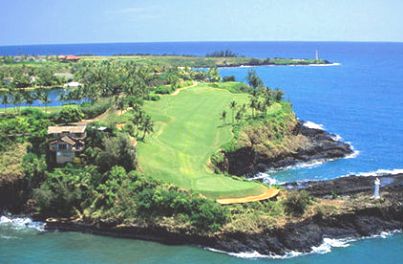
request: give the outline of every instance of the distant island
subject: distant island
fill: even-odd
[[[27,214],[46,222],[49,230],[72,230],[109,235],[153,240],[173,244],[189,243],[232,252],[255,251],[264,254],[285,254],[291,250],[307,251],[313,246],[318,246],[325,237],[361,236],[402,227],[402,208],[395,205],[401,200],[401,175],[387,176],[393,179],[383,201],[370,200],[371,183],[363,179],[338,180],[319,184],[308,183],[300,188],[297,183],[285,186],[269,185],[250,177],[260,171],[287,166],[309,161],[342,158],[354,153],[351,146],[325,131],[312,127],[297,118],[290,102],[283,100],[283,90],[267,87],[253,69],[248,71],[247,83],[237,82],[235,76],[220,76],[217,66],[328,64],[326,60],[260,59],[241,57],[227,51],[210,54],[206,57],[178,56],[90,56],[2,57],[0,67],[1,78],[4,88],[0,99],[4,107],[0,111],[0,210]],[[50,107],[49,88],[64,86],[56,101],[76,102]],[[43,106],[33,107],[33,101],[41,101]],[[375,219],[377,226],[365,219]],[[340,186],[330,191],[329,186]],[[370,202],[362,201],[365,196]]]

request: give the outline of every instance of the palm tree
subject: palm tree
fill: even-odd
[[[4,111],[5,113],[7,108],[6,107],[9,102],[9,98],[7,93],[4,93],[2,96],[2,103],[4,106]]]
[[[18,89],[14,91],[13,96],[13,102],[15,106],[18,106],[18,112],[20,112],[21,103],[23,102],[23,98],[21,93],[19,89]]]
[[[220,117],[224,124],[226,123],[227,112],[225,110],[221,113],[221,117]]]
[[[248,79],[248,84],[255,90],[259,87],[263,86],[263,82],[257,74],[255,70],[249,70],[248,72],[247,81]]]
[[[234,118],[236,117],[234,116],[237,105],[236,101],[234,100],[230,103],[230,107],[232,111],[232,123],[236,122],[235,121]]]
[[[250,107],[252,111],[252,118],[256,117],[255,116],[255,114],[254,113],[257,106],[257,101],[255,97],[251,97],[250,100]]]
[[[142,140],[144,141],[146,134],[150,133],[154,131],[153,123],[150,117],[148,116],[146,116],[144,120],[142,125],[143,135]]]
[[[37,92],[38,98],[44,105],[45,107],[45,112],[47,112],[47,106],[50,102],[48,90],[47,92],[45,89],[41,89]]]
[[[32,95],[32,94],[28,92],[24,92],[22,95],[26,103],[30,106],[32,106],[33,103],[35,99]]]
[[[242,110],[238,110],[240,111],[237,111],[237,113],[235,117],[235,118],[239,124],[240,120],[241,121],[243,114]]]
[[[265,103],[261,103],[259,109],[261,112],[264,117],[267,113],[267,104]]]
[[[119,111],[120,109],[120,114],[122,114],[124,109],[125,109],[126,105],[126,103],[124,99],[125,98],[119,98],[116,103],[116,107]]]

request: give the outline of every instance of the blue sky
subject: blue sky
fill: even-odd
[[[281,40],[298,41],[394,41],[403,42],[403,0],[397,0],[241,0],[107,0],[0,0],[1,13],[0,18],[0,45],[40,44],[47,43],[85,43],[108,42],[152,42],[175,41],[277,41]]]

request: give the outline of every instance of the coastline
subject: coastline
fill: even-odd
[[[306,183],[305,189],[317,198],[329,201],[344,200],[349,206],[342,213],[326,215],[322,213],[317,213],[301,221],[292,222],[256,233],[218,233],[211,235],[190,234],[183,230],[172,231],[160,226],[148,225],[122,225],[107,222],[87,223],[83,220],[63,219],[47,219],[45,229],[49,231],[77,231],[99,235],[146,240],[172,245],[191,245],[212,249],[230,254],[237,254],[245,252],[255,252],[263,256],[286,256],[293,252],[300,252],[297,254],[309,253],[331,239],[359,239],[403,229],[403,208],[400,204],[403,200],[403,173],[380,176],[381,181],[388,183],[382,187],[382,200],[371,200],[372,177],[364,176],[350,176],[328,181]],[[336,185],[340,189],[340,195],[336,198],[329,198],[329,196],[335,195],[332,189]],[[299,183],[291,183],[287,186],[299,186]],[[317,193],[318,189],[323,191]]]
[[[293,152],[284,153],[283,155],[272,157],[268,157],[266,153],[256,151],[250,147],[244,147],[231,152],[224,152],[224,160],[216,165],[219,170],[229,173],[233,175],[242,176],[255,179],[256,174],[266,172],[275,169],[280,169],[303,164],[327,161],[342,158],[347,158],[358,154],[350,144],[342,141],[337,135],[325,131],[323,127],[308,121],[307,122],[299,120],[297,124],[293,129],[292,134],[295,136],[302,135],[307,139],[307,143]]]

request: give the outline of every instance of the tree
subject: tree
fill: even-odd
[[[255,70],[250,70],[248,71],[248,75],[247,77],[248,83],[252,88],[257,89],[259,87],[263,86],[263,82],[257,74]]]
[[[226,123],[227,112],[225,110],[221,113],[221,117],[220,117],[224,124]]]
[[[267,113],[267,104],[263,102],[261,103],[259,103],[259,110],[262,114],[264,117]]]
[[[174,89],[178,88],[179,82],[179,76],[177,70],[178,69],[174,69],[170,68],[167,73],[167,83],[171,85],[172,89]]]
[[[284,94],[282,90],[276,89],[272,91],[274,99],[276,102],[280,102],[282,100],[283,96],[283,94]]]
[[[252,96],[250,99],[250,105],[249,105],[252,111],[252,118],[256,117],[255,116],[255,112],[257,105],[257,100],[256,98]]]
[[[50,68],[46,67],[42,67],[38,70],[37,74],[37,78],[36,83],[41,87],[49,86],[53,85],[54,82],[56,78],[55,79],[54,73]]]
[[[235,118],[238,123],[242,120],[243,114],[244,113],[240,110],[241,111],[237,111]]]
[[[2,103],[4,106],[4,110],[6,113],[7,105],[9,102],[9,97],[8,93],[4,93],[2,96]]]
[[[34,188],[38,187],[40,183],[44,180],[47,168],[46,160],[45,159],[44,155],[40,156],[38,156],[32,153],[29,153],[24,156],[22,164],[23,169],[25,177],[24,178],[27,182],[28,186],[27,190],[31,190]]]
[[[121,115],[122,114],[124,110],[125,110],[127,106],[125,98],[119,97],[121,98],[119,98],[115,101],[116,103],[116,107],[119,111],[120,110]]]
[[[17,106],[20,113],[20,108],[23,101],[23,97],[20,90],[18,89],[17,89],[13,91],[13,104],[14,104],[16,108]]]
[[[143,121],[141,125],[141,129],[143,132],[142,140],[144,140],[146,135],[147,134],[152,133],[154,130],[153,123],[150,116],[146,116]]]
[[[26,103],[30,106],[32,105],[35,99],[32,93],[24,91],[22,94],[23,97]]]
[[[30,86],[31,82],[30,83],[30,78],[28,74],[23,71],[25,70],[18,70],[20,71],[16,71],[14,76],[13,79],[13,83],[16,88],[25,88]]]
[[[42,89],[38,89],[36,93],[37,98],[44,104],[45,108],[45,112],[47,112],[47,105],[50,103],[49,94],[47,90],[40,88]]]
[[[235,121],[234,119],[235,117],[235,111],[237,107],[237,104],[235,100],[233,100],[230,104],[230,108],[232,111],[232,123],[236,122]]]
[[[209,69],[207,73],[208,78],[210,82],[219,82],[221,79],[219,72],[217,67],[213,67]]]
[[[96,159],[96,163],[100,169],[101,172],[105,172],[109,170],[114,166],[118,165],[124,167],[128,171],[135,169],[136,159],[136,150],[130,140],[129,135],[120,133],[116,137],[108,138],[104,138],[102,142],[103,150],[99,154]]]
[[[93,166],[88,166],[80,168],[75,168],[68,164],[65,168],[58,168],[53,171],[48,173],[44,182],[39,188],[34,190],[34,198],[37,203],[40,210],[43,215],[70,216],[78,210],[80,211],[88,205],[84,204],[93,200],[92,194],[93,192],[93,187],[95,184],[94,179],[99,179],[98,173]]]

